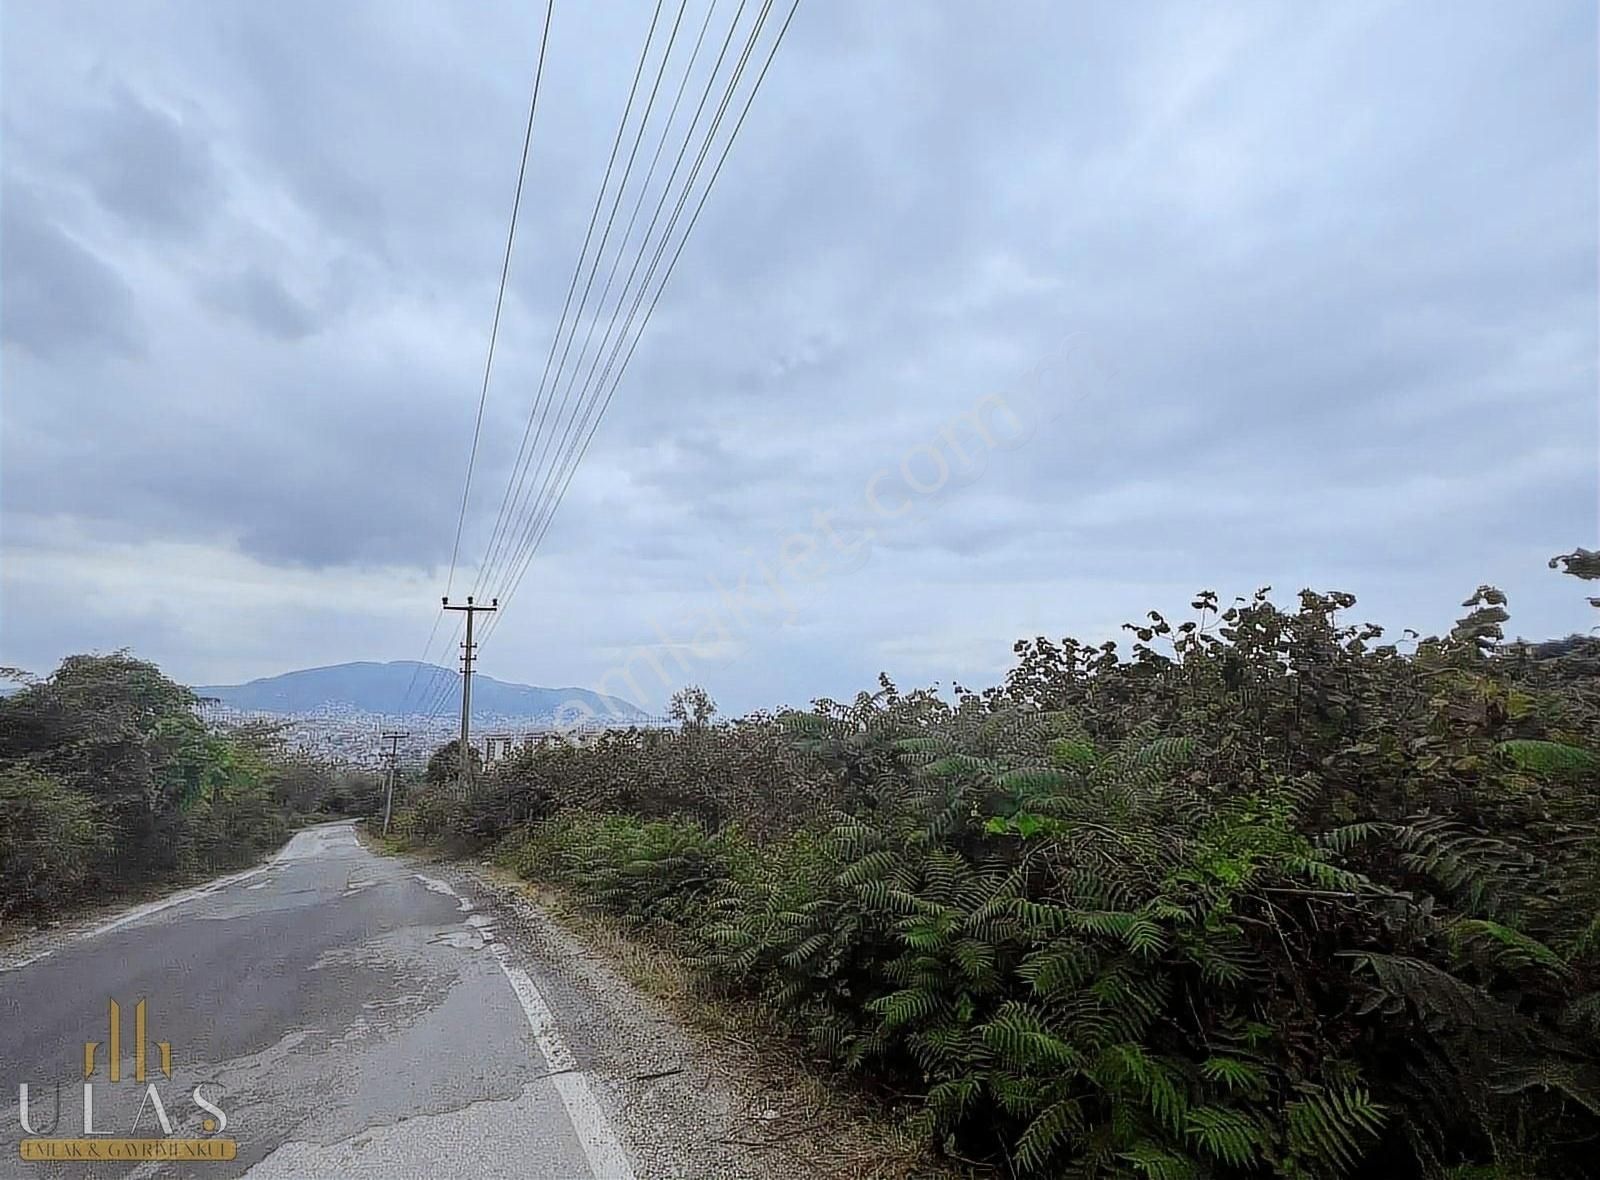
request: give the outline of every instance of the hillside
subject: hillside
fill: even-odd
[[[451,695],[459,694],[460,673],[439,666],[411,661],[355,662],[289,672],[236,685],[196,686],[196,693],[239,710],[301,715],[332,707],[378,714],[399,714],[409,698],[410,712],[423,711],[432,702],[442,681],[448,681]],[[553,718],[562,704],[577,700],[598,714],[628,721],[646,719],[646,713],[627,701],[578,688],[548,688],[500,681],[480,673],[473,678],[473,716]]]

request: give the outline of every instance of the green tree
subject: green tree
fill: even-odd
[[[669,703],[668,716],[683,726],[703,729],[710,725],[717,712],[717,706],[707,691],[699,685],[689,685],[673,693]]]
[[[0,921],[22,912],[47,910],[80,897],[100,855],[109,847],[109,833],[91,799],[40,773],[17,766],[0,767]]]
[[[434,752],[429,758],[424,777],[429,785],[438,787],[459,782],[461,770],[460,739],[452,739]],[[469,746],[470,771],[474,781],[480,778],[482,771],[482,756],[476,746]]]
[[[297,804],[321,792],[305,779],[281,775],[282,744],[271,731],[211,732],[194,712],[195,694],[164,676],[154,664],[121,653],[69,656],[52,675],[0,700],[0,771],[5,777],[5,835],[0,840],[0,881],[8,885],[0,912],[44,911],[79,895],[111,896],[128,885],[244,863],[283,839]]]

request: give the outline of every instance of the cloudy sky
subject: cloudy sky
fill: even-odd
[[[1194,590],[1347,589],[1360,598],[1353,617],[1437,632],[1481,581],[1509,592],[1514,631],[1539,638],[1592,625],[1579,585],[1545,569],[1549,555],[1597,542],[1596,13],[1589,0],[1186,4],[803,1],[653,318],[523,581],[483,563],[655,5],[556,3],[508,294],[457,572],[450,561],[544,5],[428,2],[16,3],[4,5],[0,661],[46,673],[64,653],[128,646],[188,682],[228,682],[321,663],[421,657],[444,591],[498,593],[508,604],[483,644],[482,669],[505,680],[607,687],[658,705],[668,682],[701,681],[728,711],[851,694],[884,670],[903,683],[993,683],[1021,635],[1107,637],[1151,607],[1182,615]],[[687,0],[654,117],[662,119],[700,27],[709,29],[655,183],[661,184],[736,2]],[[643,86],[681,7],[665,0]],[[655,195],[617,256],[622,284]],[[657,142],[656,122],[644,134],[636,179]],[[427,653],[445,663],[451,617]]]

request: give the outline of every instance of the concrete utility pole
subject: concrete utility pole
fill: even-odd
[[[386,798],[382,834],[387,835],[390,825],[393,791],[397,774],[397,751],[398,741],[410,736],[409,732],[383,732],[380,737],[392,744],[387,756],[388,764],[388,773],[386,787]]]
[[[473,641],[474,618],[476,613],[496,611],[498,606],[497,598],[492,599],[489,606],[475,605],[473,597],[468,595],[464,605],[451,605],[447,596],[442,599],[445,610],[465,611],[466,615],[465,640],[462,645],[462,703],[459,751],[461,761],[459,790],[463,798],[469,792],[471,780],[470,712],[472,663],[476,646]]]

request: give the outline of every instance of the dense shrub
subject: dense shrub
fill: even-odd
[[[496,763],[474,787],[470,803],[458,799],[453,741],[434,756],[432,764],[443,768],[416,797],[401,820],[404,832],[415,838],[474,848],[492,844],[527,824],[567,809],[623,813],[650,818],[689,817],[710,829],[735,824],[757,839],[774,838],[814,822],[820,812],[838,802],[832,770],[797,747],[784,723],[761,714],[723,725],[687,725],[681,730],[631,730],[606,732],[581,747],[553,737],[529,745]]]
[[[748,863],[753,852],[735,828],[711,833],[692,820],[641,820],[628,816],[570,813],[560,821],[541,824],[502,847],[496,860],[522,874],[582,887],[590,897],[613,911],[644,921],[692,926],[705,917],[709,901],[730,878],[735,865]]]
[[[1352,597],[1303,593],[1296,611],[1277,608],[1264,591],[1225,609],[1207,592],[1176,627],[1154,612],[1135,625],[1131,659],[1111,645],[1026,641],[1005,684],[949,702],[930,692],[899,693],[888,681],[849,704],[666,735],[620,735],[591,749],[532,749],[455,818],[525,874],[563,883],[612,911],[671,930],[716,986],[762,997],[829,1059],[922,1100],[921,1117],[934,1143],[1038,1176],[1600,1176],[1600,708],[1597,643],[1578,636],[1555,647],[1504,642],[1505,597],[1484,587],[1451,633],[1398,648],[1375,627],[1340,623]],[[726,772],[731,764],[763,768],[753,781]],[[1582,550],[1566,564],[1593,569]]]
[[[0,700],[0,921],[21,915],[40,916],[87,897],[103,901],[128,888],[247,863],[284,840],[292,822],[321,805],[329,778],[328,769],[286,758],[271,730],[209,731],[194,712],[195,697],[188,689],[165,678],[155,666],[119,652],[109,656],[70,656],[53,675]]]
[[[29,903],[44,909],[73,901],[108,842],[108,833],[92,801],[43,774],[17,767],[0,768],[0,920]]]

